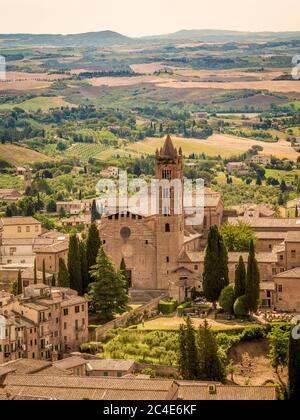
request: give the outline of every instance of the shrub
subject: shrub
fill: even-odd
[[[98,343],[82,343],[80,347],[80,352],[82,353],[95,354],[103,351],[103,347],[102,344]]]
[[[220,306],[222,307],[224,311],[230,313],[230,315],[233,311],[233,308],[235,300],[235,294],[234,287],[233,285],[229,285],[223,289],[220,296],[219,301]]]
[[[184,312],[185,309],[190,307],[191,306],[191,302],[189,301],[186,302],[178,306],[177,309],[178,315],[181,316],[185,313]]]
[[[249,312],[246,296],[245,295],[240,297],[239,297],[234,304],[234,314],[239,317],[244,317],[248,316]]]
[[[266,337],[266,328],[263,326],[249,326],[251,327],[246,327],[241,335],[241,341],[248,341],[257,339],[261,339]]]
[[[171,300],[173,301],[160,301],[159,304],[159,311],[163,314],[167,315],[168,314],[172,314],[176,309],[178,305],[178,302],[175,300]]]

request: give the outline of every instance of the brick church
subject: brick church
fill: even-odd
[[[169,135],[162,148],[156,151],[155,176],[158,181],[168,180],[171,186],[174,179],[183,187],[175,190],[172,186],[167,190],[163,187],[159,187],[157,210],[155,214],[143,215],[126,210],[116,210],[103,216],[99,225],[101,238],[108,253],[118,267],[123,256],[126,263],[128,281],[131,288],[146,290],[169,290],[174,297],[181,300],[188,296],[193,287],[200,288],[202,278],[197,264],[188,256],[197,253],[202,249],[205,242],[205,236],[211,225],[215,224],[220,225],[224,209],[220,194],[207,190],[204,197],[204,214],[203,223],[198,226],[191,226],[186,224],[187,216],[183,208],[183,199],[184,165],[182,151],[175,148]],[[164,199],[168,197],[167,204]],[[182,204],[178,208],[178,202]]]

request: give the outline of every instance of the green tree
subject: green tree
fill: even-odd
[[[278,367],[281,366],[283,367],[287,365],[288,359],[288,349],[289,345],[290,331],[283,330],[280,325],[275,325],[270,332],[267,337],[270,345],[269,350],[269,357],[272,367],[274,367],[277,374]]]
[[[237,299],[242,296],[245,295],[246,289],[246,271],[244,261],[242,256],[240,256],[238,264],[235,271],[235,290],[234,288],[235,294],[235,299]]]
[[[300,339],[295,339],[291,332],[289,341],[288,364],[288,396],[291,401],[300,401]]]
[[[245,292],[247,303],[250,313],[256,312],[258,308],[259,301],[260,283],[260,276],[257,261],[255,257],[255,253],[254,242],[251,240],[248,261],[247,273],[246,288],[246,292]]]
[[[223,224],[221,228],[221,234],[228,252],[244,252],[249,250],[251,240],[256,241],[255,234],[249,224],[244,222],[240,220],[237,224],[227,223]]]
[[[18,273],[17,279],[13,282],[11,286],[10,291],[13,295],[17,296],[22,294],[23,287],[22,286],[22,277],[21,270],[19,270]]]
[[[38,283],[37,270],[36,260],[35,258],[34,265],[34,284],[37,284]]]
[[[225,379],[225,370],[220,358],[218,354],[218,348],[215,336],[211,330],[208,324],[207,320],[204,320],[204,325],[199,327],[197,340],[198,346],[198,357],[200,364],[200,371],[198,379],[202,380],[211,381],[218,381],[223,382]]]
[[[76,234],[71,234],[69,242],[68,261],[68,269],[70,280],[70,288],[77,291],[79,295],[83,295],[83,288],[81,270],[80,257],[79,246],[79,242]]]
[[[91,276],[94,281],[90,286],[88,295],[92,308],[102,320],[108,321],[112,319],[115,313],[119,314],[125,312],[128,306],[128,296],[122,274],[116,269],[114,264],[105,252],[104,247],[101,247],[97,256],[96,263],[91,270]]]
[[[93,223],[98,220],[100,219],[100,215],[97,209],[97,207],[96,200],[93,200],[91,210],[91,222]]]
[[[51,286],[54,287],[56,286],[56,277],[54,273],[51,280]]]
[[[190,317],[187,317],[184,324],[180,326],[179,337],[179,345],[178,360],[179,370],[182,377],[186,380],[195,380],[199,378],[199,363],[198,352],[196,344],[195,330],[194,329]]]
[[[238,317],[245,317],[249,315],[249,310],[248,308],[246,296],[245,295],[240,297],[235,301],[234,306],[234,314]]]
[[[64,260],[63,258],[59,258],[59,270],[58,274],[57,283],[58,287],[70,288],[70,282],[69,273]]]
[[[229,285],[223,289],[220,296],[219,301],[219,303],[223,310],[228,313],[231,314],[233,313],[233,308],[235,300],[235,294],[234,287],[233,285]]]
[[[80,261],[81,269],[81,274],[83,291],[86,292],[87,292],[89,283],[89,276],[87,259],[86,244],[84,241],[80,241],[79,244]]]
[[[122,255],[122,259],[120,265],[120,271],[124,278],[125,283],[127,288],[127,292],[128,292],[129,286],[127,276],[127,272],[125,260],[123,256]]]
[[[101,242],[99,234],[99,231],[95,223],[92,223],[90,227],[89,228],[86,246],[87,259],[88,271],[96,264],[96,259],[99,252],[99,250],[101,246]],[[93,281],[92,280],[90,274],[89,275],[89,282]]]
[[[228,271],[228,258],[227,251],[224,244],[222,236],[219,233],[217,226],[211,226],[208,238],[208,242],[205,255],[203,279],[203,288],[205,297],[212,302],[216,302],[219,298],[222,290],[229,284]]]
[[[47,284],[46,277],[45,260],[43,260],[42,271],[42,280],[43,284],[47,285],[45,284]]]

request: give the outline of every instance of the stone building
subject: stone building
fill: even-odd
[[[67,263],[68,256],[69,240],[65,238],[56,242],[51,245],[37,249],[35,252],[36,258],[36,264],[37,270],[43,271],[43,262],[45,262],[45,269],[47,273],[57,273],[59,270],[59,259],[61,258]]]
[[[60,353],[66,353],[79,350],[79,346],[84,342],[88,341],[88,304],[86,299],[77,295],[77,292],[70,289],[60,288],[56,287],[52,288],[43,284],[38,284],[26,287],[23,295],[16,297],[7,294],[0,299],[0,312],[5,321],[5,334],[0,336],[0,363],[20,358],[39,359],[50,360],[53,351]]]

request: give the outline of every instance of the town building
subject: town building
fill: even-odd
[[[69,244],[69,240],[62,236],[62,239],[48,246],[42,247],[35,251],[36,259],[36,264],[37,270],[41,271],[43,270],[43,266],[45,263],[45,269],[47,273],[58,273],[59,269],[59,259],[62,258],[67,264]]]
[[[1,298],[1,313],[5,320],[5,335],[0,340],[0,361],[5,362],[22,358],[48,360],[52,358],[52,353],[55,352],[62,354],[74,351],[78,351],[80,344],[88,341],[88,305],[87,300],[83,297],[78,296],[77,292],[70,289],[55,287],[51,287],[44,284],[37,284],[25,288],[24,294],[16,297],[6,295]]]
[[[18,190],[14,189],[0,189],[0,201],[11,203],[18,201],[22,196],[22,195]]]
[[[240,175],[244,173],[247,173],[249,169],[246,163],[244,162],[229,162],[226,166],[227,173],[230,175]]]
[[[249,162],[254,163],[256,164],[265,166],[270,164],[271,162],[272,157],[267,155],[262,154],[258,154],[253,156],[249,159]]]

